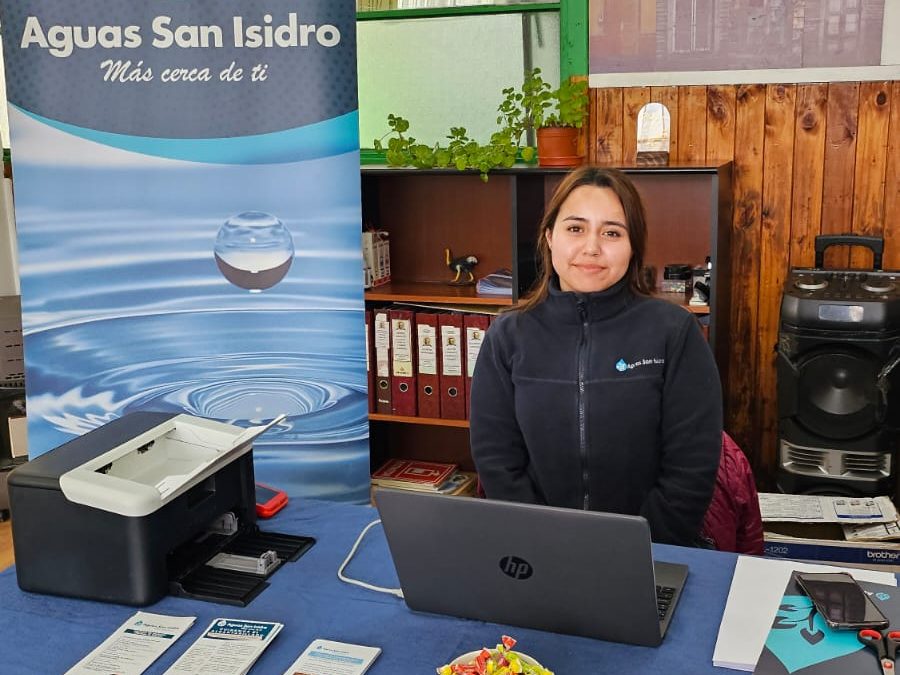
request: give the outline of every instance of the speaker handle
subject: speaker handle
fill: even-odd
[[[815,237],[815,269],[822,269],[824,265],[824,254],[826,249],[835,245],[862,246],[870,249],[874,254],[873,270],[882,270],[882,264],[884,245],[883,237],[845,234],[843,235],[820,235]]]

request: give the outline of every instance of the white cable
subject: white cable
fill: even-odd
[[[403,598],[403,594],[401,589],[395,589],[376,586],[354,579],[344,576],[343,571],[352,559],[366,533],[374,526],[382,522],[378,519],[366,525],[356,540],[347,556],[338,569],[337,576],[341,581],[375,591],[394,595],[399,598]]]

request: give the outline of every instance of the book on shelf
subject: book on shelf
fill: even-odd
[[[407,309],[391,308],[388,313],[390,322],[391,364],[390,374],[391,388],[391,413],[395,415],[412,416],[417,415],[416,394],[415,351],[416,346],[414,312]]]
[[[469,417],[471,385],[475,367],[486,333],[490,325],[490,316],[469,313],[463,316],[464,341],[466,356],[465,388],[466,410],[466,417]]]
[[[442,418],[447,419],[466,419],[465,384],[465,355],[463,341],[463,314],[448,313],[438,315],[440,351],[439,383],[441,388],[440,397],[440,406]]]
[[[389,243],[389,232],[380,230],[367,230],[362,233],[362,245],[364,277],[364,287],[369,288],[379,286],[390,282],[391,278]]]
[[[457,471],[436,491],[440,494],[455,496],[474,495],[476,490],[477,476],[474,472]]]
[[[499,308],[482,307],[477,311],[452,311],[429,305],[418,306],[412,303],[393,303],[366,312],[367,348],[367,369],[369,378],[370,412],[378,414],[435,419],[465,420],[468,416],[468,398],[476,361],[486,334]]]
[[[477,488],[477,475],[473,472],[457,471],[436,490],[430,490],[424,491],[434,494],[453,496],[475,496]],[[373,481],[370,491],[370,501],[375,505],[377,498],[377,491],[385,487],[389,487],[393,489],[412,489],[419,492],[423,492],[423,490],[407,485],[398,484],[387,486],[375,484]]]
[[[416,311],[415,316],[417,343],[416,354],[417,410],[419,416],[429,418],[440,418],[440,387],[438,375],[438,365],[440,356],[438,334],[438,313]]]
[[[373,311],[373,339],[375,378],[375,412],[383,414],[392,414],[390,369],[391,345],[390,341],[391,335],[388,309],[381,308]]]
[[[427,491],[438,491],[444,483],[451,479],[458,468],[456,464],[400,459],[391,459],[386,462],[373,473],[371,479],[372,484],[384,487],[398,487],[404,489],[413,489]]]

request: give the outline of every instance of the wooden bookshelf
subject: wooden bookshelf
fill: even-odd
[[[682,293],[658,293],[654,296],[660,298],[672,303],[683,307],[690,312],[699,315],[708,315],[710,312],[709,305],[690,305],[689,302],[690,297]]]
[[[466,286],[454,286],[441,282],[410,281],[406,282],[397,281],[372,288],[365,291],[365,301],[408,302],[439,304],[450,304],[510,306],[513,302],[511,297],[487,295],[477,295],[474,285]]]
[[[449,427],[468,428],[469,424],[468,420],[432,418],[413,416],[408,416],[392,415],[377,413],[369,413],[368,417],[372,421],[390,422],[431,426],[440,426]]]
[[[476,173],[441,169],[427,170],[366,166],[361,169],[363,226],[389,232],[392,282],[365,291],[368,308],[391,303],[410,303],[421,307],[477,313],[491,313],[515,305],[536,278],[535,246],[543,210],[567,170],[520,166],[491,172],[486,183]],[[725,336],[716,325],[727,325],[730,311],[729,235],[731,226],[730,166],[688,165],[654,167],[619,167],[632,179],[645,204],[649,232],[644,264],[656,268],[658,285],[666,264],[702,265],[708,256],[712,263],[710,305],[690,306],[690,295],[660,292],[659,296],[704,319],[702,327],[716,353],[724,383],[727,379],[726,364],[720,361]],[[369,413],[373,469],[391,457],[453,463],[472,471],[467,421]],[[477,279],[504,267],[512,272],[512,297],[478,296],[474,285],[455,286],[448,283],[454,276],[445,263],[447,247],[453,256],[475,255],[479,261],[473,271]]]

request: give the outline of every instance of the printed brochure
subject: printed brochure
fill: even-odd
[[[284,626],[280,623],[217,618],[165,674],[168,675],[243,675],[247,673],[262,653]]]
[[[369,667],[381,652],[380,648],[345,643],[322,639],[318,639],[313,641],[283,675],[362,675]]]
[[[77,664],[67,671],[66,675],[80,675],[116,673],[118,675],[140,675],[194,623],[196,617],[178,617],[154,614],[139,611],[124,623],[102,643]]]

